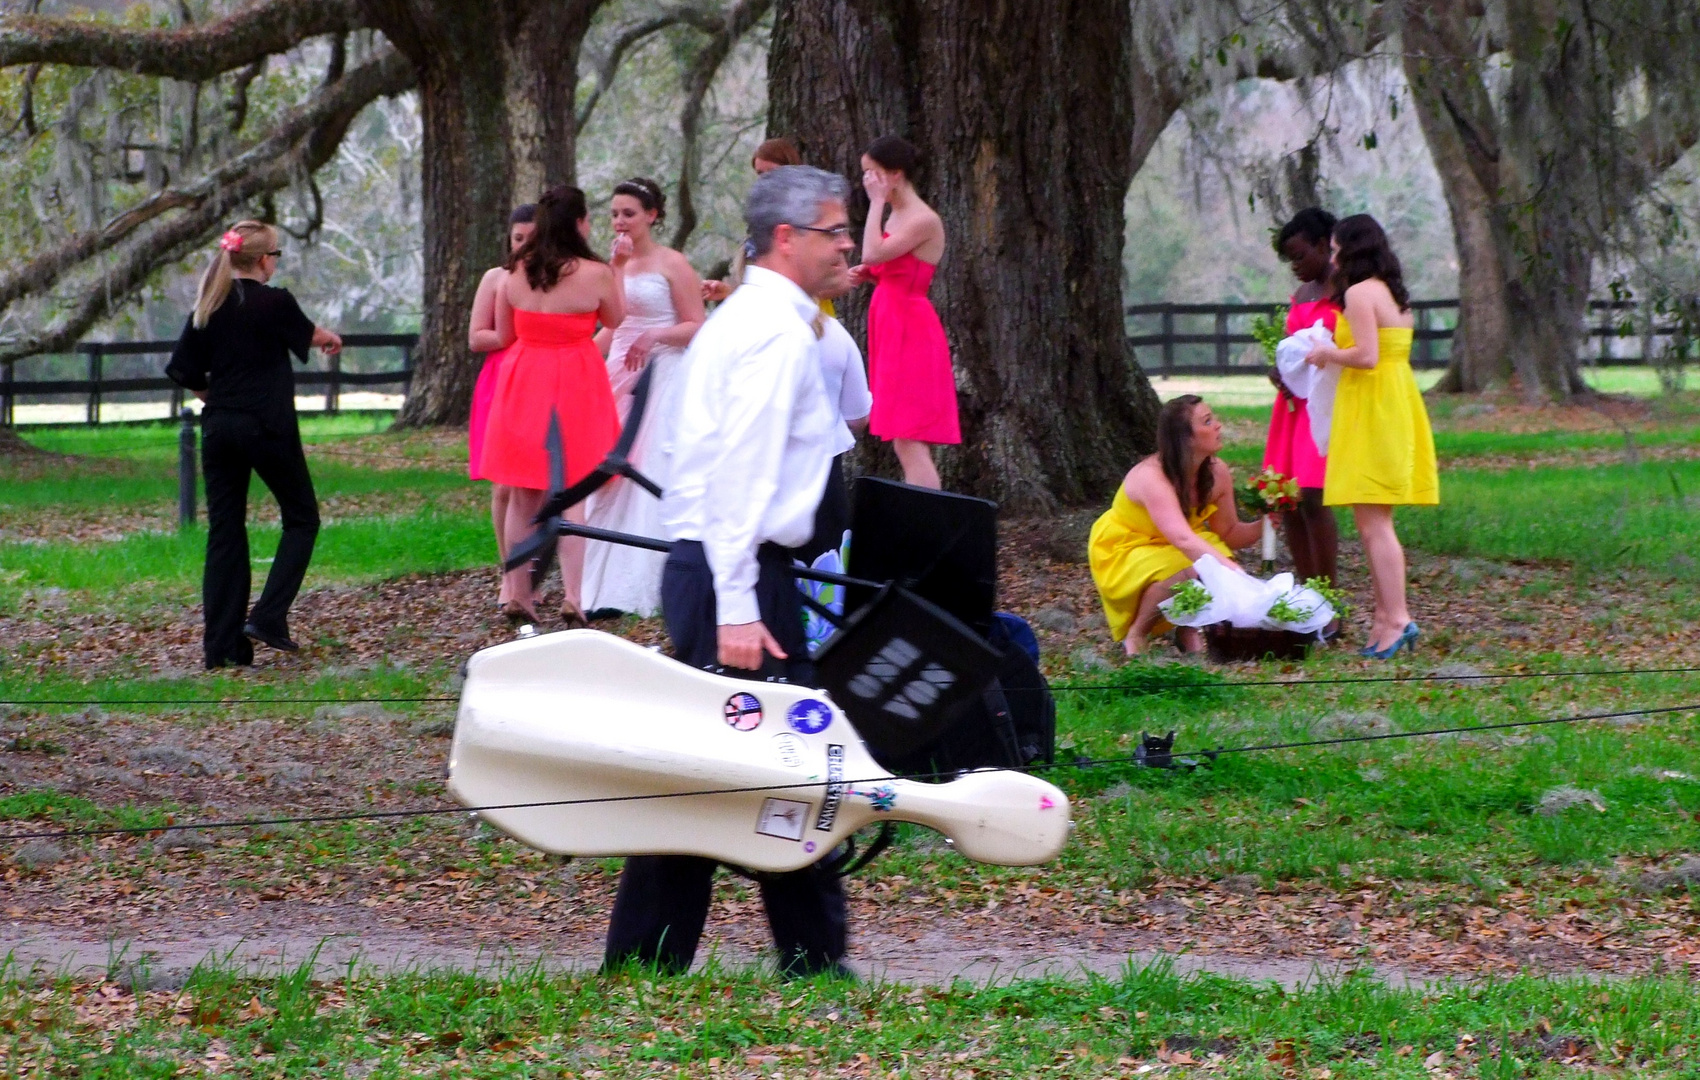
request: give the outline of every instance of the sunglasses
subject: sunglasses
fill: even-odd
[[[836,239],[849,235],[851,227],[847,224],[830,227],[820,227],[809,225],[792,224],[793,228],[822,234]]]

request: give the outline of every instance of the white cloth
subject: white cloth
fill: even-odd
[[[1231,569],[1208,553],[1196,561],[1193,568],[1210,599],[1197,613],[1177,616],[1169,611],[1175,599],[1165,600],[1158,605],[1167,620],[1178,626],[1202,627],[1224,622],[1236,627],[1289,630],[1308,634],[1322,630],[1335,616],[1334,607],[1316,591],[1296,585],[1292,573],[1280,573],[1266,581]],[[1280,622],[1269,616],[1269,609],[1284,596],[1290,605],[1306,616],[1294,622]]]
[[[758,574],[757,549],[764,541],[794,548],[809,540],[842,420],[826,394],[813,322],[819,314],[818,304],[788,278],[758,266],[747,267],[743,285],[718,307],[692,342],[681,365],[670,484],[662,501],[662,522],[669,539],[702,541],[714,580],[719,624],[752,623],[760,618],[755,591]]]
[[[614,609],[645,616],[653,615],[660,609],[660,580],[665,554],[623,545],[592,541],[587,544],[583,580],[583,610]],[[624,361],[633,342],[645,331],[670,327],[678,322],[668,278],[654,271],[625,277],[626,317],[613,335],[606,364],[619,418],[624,426],[632,405],[632,391],[643,370],[627,371]],[[650,351],[644,367],[653,369],[646,411],[630,454],[631,463],[665,490],[669,483],[667,466],[675,422],[677,374],[684,350],[674,346],[657,346]],[[649,537],[663,536],[659,499],[626,478],[616,478],[591,496],[586,502],[586,520],[589,525]]]
[[[1337,365],[1314,367],[1305,362],[1305,358],[1318,347],[1332,345],[1333,337],[1321,319],[1315,324],[1281,340],[1276,346],[1276,367],[1283,382],[1294,397],[1306,400],[1312,436],[1320,454],[1326,455],[1328,451],[1333,403],[1341,370]]]
[[[834,455],[846,452],[855,446],[856,439],[847,422],[864,419],[871,413],[872,399],[861,352],[847,329],[835,318],[825,318],[819,346],[824,385],[828,400],[835,403],[842,421],[835,445]]]

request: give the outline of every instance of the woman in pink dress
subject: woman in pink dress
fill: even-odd
[[[496,295],[510,269],[505,265],[488,269],[476,292],[469,325],[469,346],[472,351],[487,354],[475,384],[470,414],[468,441],[470,478],[474,480],[488,479],[482,472],[481,461],[490,406],[506,349],[497,347],[495,320]],[[535,205],[523,204],[512,211],[509,220],[510,259],[534,232]],[[510,489],[504,484],[492,484],[491,513],[497,544],[499,566],[507,547],[505,536],[505,520]],[[499,574],[498,610],[509,601],[506,575]]]
[[[564,481],[570,487],[602,462],[618,437],[619,423],[606,368],[594,341],[598,323],[616,329],[624,319],[625,303],[619,267],[631,254],[631,242],[616,243],[612,268],[593,253],[588,243],[589,224],[584,193],[576,187],[562,186],[545,193],[536,206],[536,232],[515,257],[513,268],[496,293],[496,345],[512,346],[498,377],[481,458],[481,470],[494,482],[511,486],[506,533],[510,548],[534,528],[533,520],[548,494],[550,465],[546,442],[551,416],[558,417],[563,447]],[[586,626],[580,600],[584,547],[582,538],[562,537],[558,546],[564,594],[560,616],[567,628]],[[509,572],[510,599],[502,612],[512,620],[538,621],[528,566]],[[570,520],[583,522],[583,504],[567,511]]]
[[[946,335],[927,293],[947,242],[941,218],[916,194],[911,177],[920,162],[919,150],[900,137],[884,136],[874,141],[862,156],[863,183],[870,200],[862,247],[863,263],[852,270],[853,281],[876,280],[868,311],[869,380],[874,400],[868,428],[876,436],[892,442],[907,483],[936,489],[941,486],[931,447],[961,442],[954,375]]]
[[[1301,499],[1297,509],[1282,515],[1282,528],[1300,582],[1318,576],[1334,582],[1337,575],[1337,524],[1332,510],[1322,503],[1326,460],[1314,443],[1306,400],[1292,396],[1277,373],[1270,371],[1277,390],[1262,466],[1297,480]],[[1341,310],[1328,289],[1331,266],[1331,237],[1336,218],[1324,210],[1315,207],[1299,211],[1280,231],[1274,243],[1277,254],[1288,263],[1299,284],[1290,301],[1285,331],[1288,336],[1322,321],[1331,334]]]

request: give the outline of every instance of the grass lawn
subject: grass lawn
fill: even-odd
[[[892,985],[797,984],[786,986],[714,969],[688,978],[562,979],[534,969],[495,979],[445,973],[313,982],[305,971],[256,983],[210,966],[181,989],[133,994],[115,986],[63,983],[37,994],[14,982],[0,990],[0,1033],[0,1045],[19,1074],[131,1079],[217,1072],[245,1076],[719,1076],[1102,1077],[1198,1066],[1236,1076],[1566,1076],[1582,1065],[1677,1075],[1692,1049],[1700,1006],[1687,983],[1672,977],[1612,983],[1522,978],[1420,990],[1391,990],[1368,978],[1349,978],[1296,992],[1213,977],[1181,978],[1162,966],[1130,970],[1121,978],[921,989]]]
[[[211,962],[178,987],[132,990],[113,981],[0,974],[0,1058],[15,1075],[916,1076],[1139,1075],[1202,1064],[1232,1076],[1561,1076],[1580,1067],[1690,1076],[1700,1017],[1689,974],[1700,938],[1700,830],[1700,711],[1221,757],[1190,770],[1064,767],[1047,774],[1072,797],[1077,831],[1061,858],[1042,869],[971,864],[916,827],[850,888],[861,928],[887,942],[920,929],[973,944],[1032,930],[1051,943],[1136,940],[1199,953],[1254,953],[1426,972],[1431,984],[1405,989],[1360,972],[1294,989],[1155,966],[1106,977],[1019,979],[999,985],[783,984],[756,970],[717,968],[685,978],[568,975],[533,968],[478,976],[439,971],[252,977]],[[303,423],[326,520],[309,585],[328,596],[379,595],[377,649],[355,662],[330,645],[263,671],[204,675],[160,664],[154,643],[197,598],[203,532],[174,529],[176,431],[170,425],[30,430],[29,439],[66,457],[0,462],[0,629],[20,642],[0,662],[0,699],[106,699],[108,706],[0,704],[0,822],[15,827],[149,825],[249,812],[440,805],[447,703],[390,700],[360,712],[309,701],[206,706],[200,699],[451,698],[464,648],[410,643],[414,594],[491,558],[482,492],[463,480],[464,448],[453,434],[381,434],[379,419],[342,415]],[[1693,673],[1474,681],[1469,674],[1691,665],[1700,590],[1692,546],[1700,420],[1675,409],[1621,428],[1449,411],[1436,419],[1444,504],[1398,518],[1413,559],[1413,593],[1432,607],[1485,611],[1482,633],[1456,620],[1425,626],[1424,653],[1389,670],[1337,648],[1301,664],[1254,663],[1220,671],[1154,660],[1103,670],[1054,652],[1061,760],[1127,756],[1142,733],[1175,731],[1178,752],[1700,704]],[[68,842],[63,860],[34,866],[14,843],[0,848],[0,914],[35,925],[124,925],[252,911],[380,912],[394,925],[591,935],[604,919],[617,861],[569,865],[465,825],[459,816],[231,832],[189,851],[137,839]],[[1236,471],[1255,464],[1266,407],[1226,408]],[[168,745],[225,763],[142,773],[125,755]],[[320,788],[279,788],[270,777],[285,753],[327,775]],[[727,879],[718,900],[758,921],[749,885]],[[256,575],[277,535],[256,497]],[[1449,678],[1399,683],[1345,681],[1390,673]],[[120,660],[78,662],[95,639]],[[331,625],[328,640],[354,642],[367,630]],[[1579,653],[1560,625],[1599,642]]]

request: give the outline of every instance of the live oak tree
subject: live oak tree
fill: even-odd
[[[683,97],[683,125],[691,136],[707,89],[734,42],[763,16],[768,0],[700,0],[648,7],[617,29],[582,100],[578,100],[580,53],[593,19],[611,0],[262,0],[198,25],[184,13],[173,26],[150,26],[36,15],[0,16],[0,67],[24,70],[20,116],[7,137],[55,140],[57,156],[75,166],[68,188],[86,203],[36,255],[0,273],[0,311],[27,328],[0,344],[0,361],[63,349],[131,298],[160,270],[205,244],[235,216],[267,213],[271,198],[286,189],[309,189],[363,108],[381,97],[417,90],[424,122],[421,183],[424,253],[423,321],[415,377],[401,423],[451,423],[465,420],[477,361],[466,350],[464,321],[479,274],[504,258],[505,218],[511,205],[574,178],[576,139],[629,51],[668,27],[691,26],[703,36]],[[273,58],[316,41],[324,75],[312,91],[254,130],[249,99]],[[125,110],[98,117],[116,80],[138,96],[137,79],[153,80],[163,119],[137,138]],[[48,115],[40,80],[63,70],[73,74],[57,115]],[[37,307],[21,320],[16,313],[33,301]]]
[[[931,293],[949,336],[960,392],[964,444],[942,458],[947,485],[1031,510],[1108,496],[1135,458],[1154,449],[1158,399],[1126,344],[1122,294],[1123,201],[1134,175],[1177,110],[1192,96],[1227,81],[1251,76],[1288,77],[1326,68],[1363,47],[1362,35],[1338,42],[1307,35],[1227,0],[1178,5],[1150,0],[1090,0],[1058,5],[942,0],[919,5],[902,0],[778,0],[769,59],[770,134],[797,138],[807,161],[858,178],[860,151],[879,134],[900,134],[921,148],[927,160],[917,187],[943,218],[950,242]],[[866,295],[842,304],[850,324],[860,326]],[[858,229],[867,204],[859,188],[852,195]]]
[[[1407,0],[1400,7],[1401,58],[1415,106],[1446,196],[1459,260],[1460,338],[1441,390],[1475,392],[1517,384],[1528,399],[1562,400],[1588,392],[1578,373],[1590,289],[1602,257],[1640,258],[1664,239],[1643,231],[1638,210],[1655,197],[1658,179],[1700,139],[1700,7],[1686,0]]]

